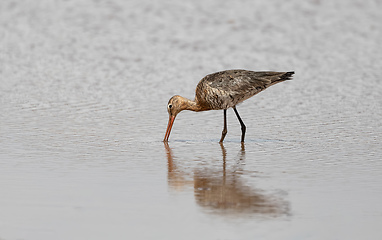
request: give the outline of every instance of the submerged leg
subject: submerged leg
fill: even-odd
[[[228,110],[224,109],[223,112],[224,110],[224,127],[223,129],[221,138],[219,142],[221,143],[221,141],[222,143],[227,133],[227,126],[226,115],[226,111]]]
[[[244,142],[245,135],[246,129],[246,127],[244,123],[238,113],[235,106],[234,108],[233,106],[233,109],[240,123],[242,132],[241,141],[242,142]]]

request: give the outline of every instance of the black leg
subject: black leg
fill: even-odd
[[[238,113],[235,106],[234,108],[233,106],[233,109],[240,123],[242,132],[241,141],[242,142],[244,142],[245,135],[246,129],[246,127],[244,123]]]
[[[221,141],[222,143],[227,133],[227,127],[226,112],[228,110],[224,109],[223,112],[224,110],[224,127],[223,129],[221,138],[219,142],[221,143]]]
[[[226,153],[227,155],[226,150],[222,142],[220,142],[221,150],[222,150],[223,160],[223,176],[225,180],[226,174]]]

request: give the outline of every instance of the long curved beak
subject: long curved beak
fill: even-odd
[[[170,115],[168,124],[164,139],[163,141],[166,142],[168,142],[168,139],[173,125],[175,118],[175,116],[171,116]]]

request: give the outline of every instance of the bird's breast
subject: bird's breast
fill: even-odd
[[[227,92],[219,89],[213,88],[204,88],[203,90],[198,93],[196,98],[200,106],[207,110],[214,110],[227,109],[227,108],[235,106],[235,98]]]

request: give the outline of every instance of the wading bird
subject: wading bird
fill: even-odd
[[[169,121],[163,142],[167,142],[175,119],[178,113],[184,110],[198,111],[217,110],[224,110],[224,126],[220,141],[222,143],[227,133],[227,126],[226,113],[227,109],[232,107],[240,123],[242,133],[241,138],[241,142],[244,142],[246,127],[239,114],[236,108],[236,105],[253,96],[267,88],[275,84],[286,80],[290,80],[294,72],[279,72],[263,71],[257,72],[245,70],[227,70],[207,75],[202,79],[201,79],[196,88],[195,100],[193,101],[178,95],[173,96],[169,101],[167,106],[167,110],[169,114]]]

